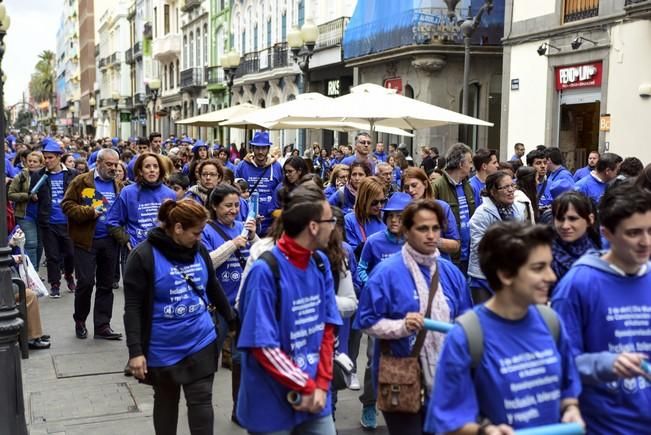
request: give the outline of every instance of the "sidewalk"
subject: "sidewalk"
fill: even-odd
[[[40,304],[44,333],[52,336],[52,346],[49,350],[31,351],[29,359],[22,361],[22,365],[26,420],[31,435],[79,435],[154,434],[152,418],[153,406],[153,390],[149,386],[141,385],[131,377],[125,377],[122,372],[128,357],[125,341],[93,340],[92,317],[87,323],[89,330],[89,338],[81,341],[75,337],[72,317],[74,296],[63,285],[61,299],[40,298]],[[231,406],[230,370],[220,369],[215,378],[213,401],[215,412],[215,434],[243,434],[247,433],[230,422]],[[350,435],[366,433],[359,424],[361,405],[358,399],[359,392],[347,391],[340,392],[337,407],[337,427],[339,435]],[[115,292],[114,315],[112,326],[118,332],[124,332],[122,319],[123,307],[123,295],[121,287]],[[189,434],[185,402],[180,400],[178,434]],[[383,435],[388,433],[380,414],[377,423],[382,425],[373,434]],[[360,368],[365,364],[365,347],[360,350]]]

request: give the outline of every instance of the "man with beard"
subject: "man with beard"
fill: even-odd
[[[62,203],[62,208],[69,220],[69,234],[74,243],[74,262],[78,285],[75,294],[74,320],[76,336],[81,339],[88,337],[85,323],[90,311],[92,292],[96,282],[94,314],[94,337],[111,340],[120,340],[122,335],[111,330],[110,321],[112,316],[113,298],[112,284],[118,252],[117,240],[110,236],[106,224],[106,213],[117,197],[122,187],[121,183],[115,181],[116,171],[119,164],[119,157],[116,151],[105,147],[98,154],[96,169],[74,179],[67,190]]]
[[[598,151],[590,151],[588,158],[588,165],[577,170],[576,171],[573,176],[574,181],[577,182],[588,175],[594,170],[595,170],[600,158],[600,155]]]

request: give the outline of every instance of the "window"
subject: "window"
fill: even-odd
[[[167,35],[170,31],[170,16],[169,5],[165,3],[164,8],[164,35]]]
[[[304,24],[305,14],[305,7],[304,0],[300,0],[298,3],[297,11],[298,21],[298,27],[300,28]]]
[[[253,51],[256,52],[258,51],[258,25],[257,22],[254,26],[253,35]]]
[[[154,7],[153,10],[153,15],[154,33],[154,37],[155,39],[158,35],[157,24],[157,7]]]
[[[172,62],[169,67],[170,75],[170,87],[171,89],[175,88],[175,85],[174,62]]]
[[[183,38],[183,52],[184,68],[187,68],[188,64],[188,46],[187,35],[184,35]]]
[[[196,35],[196,59],[195,66],[198,67],[201,65],[201,30],[197,28]]]
[[[281,41],[286,41],[287,35],[287,19],[286,12],[283,12],[282,16],[281,17]]]
[[[193,32],[190,32],[189,37],[189,50],[188,63],[185,68],[189,68],[193,66],[194,52],[194,36]]]
[[[164,67],[164,80],[163,89],[166,90],[168,89],[168,69],[166,64]]]
[[[203,43],[203,52],[204,56],[203,57],[204,65],[208,65],[208,51],[209,47],[208,40],[208,25],[204,23],[203,30],[203,36],[204,40]]]
[[[272,35],[271,22],[271,18],[268,18],[267,23],[267,37],[266,35],[267,41],[267,47],[271,47],[272,43]]]
[[[179,61],[177,58],[176,65],[176,75],[177,73],[176,79],[176,83],[178,83],[180,87],[180,68]]]
[[[246,53],[246,31],[242,31],[241,40],[241,45],[242,47],[241,52],[242,54]]]

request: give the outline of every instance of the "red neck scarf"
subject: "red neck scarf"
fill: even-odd
[[[278,249],[286,256],[293,265],[303,270],[307,269],[312,252],[309,250],[301,246],[293,239],[283,233],[277,244]]]

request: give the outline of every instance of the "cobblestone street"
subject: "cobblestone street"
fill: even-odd
[[[127,352],[125,341],[96,340],[92,338],[92,317],[86,322],[90,327],[88,340],[80,340],[75,337],[72,315],[74,297],[62,288],[62,297],[58,299],[40,298],[41,312],[45,333],[52,335],[52,347],[48,350],[30,351],[30,358],[22,361],[26,418],[30,435],[58,434],[76,435],[153,434],[152,414],[153,410],[153,391],[149,386],[141,385],[133,378],[124,376],[122,370],[127,360]],[[231,423],[230,372],[221,368],[215,377],[213,401],[215,412],[215,434],[242,434],[247,433]],[[359,392],[345,391],[339,395],[337,426],[339,435],[349,435],[365,433],[359,425],[361,405],[357,398]],[[111,326],[117,331],[122,332],[123,293],[121,288],[115,292],[114,319]],[[185,404],[180,400],[178,434],[189,434]],[[382,435],[387,433],[383,422],[379,416],[379,427],[374,433]],[[365,347],[360,352],[360,366],[365,362]]]

